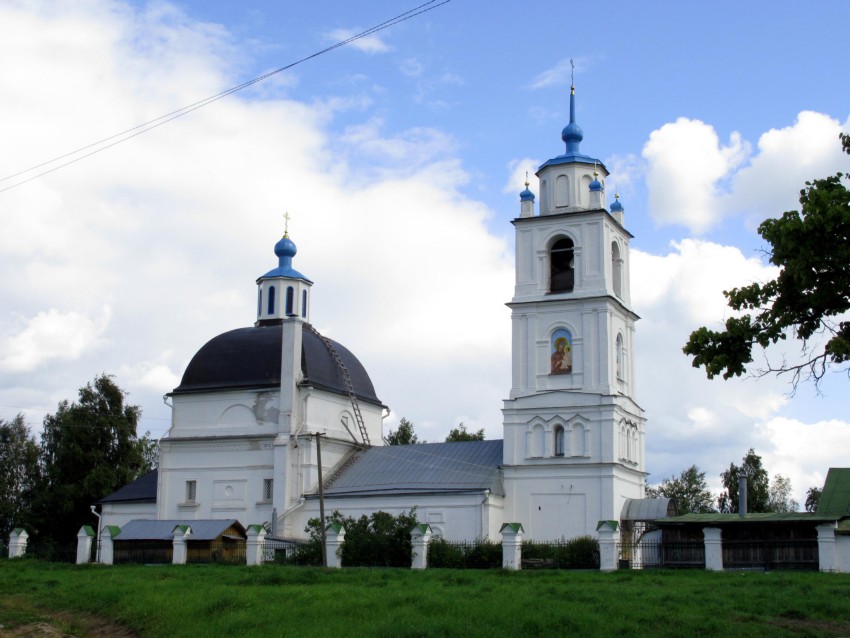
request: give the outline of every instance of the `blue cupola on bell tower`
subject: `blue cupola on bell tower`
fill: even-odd
[[[278,258],[278,266],[257,279],[258,290],[257,325],[286,318],[298,318],[309,322],[309,292],[313,282],[292,267],[292,261],[297,252],[297,246],[288,236],[288,226],[283,236],[276,244],[274,250]]]

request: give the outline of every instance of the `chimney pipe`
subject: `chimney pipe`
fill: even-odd
[[[741,517],[745,517],[747,513],[747,476],[739,476],[738,499],[738,504],[739,514]]]

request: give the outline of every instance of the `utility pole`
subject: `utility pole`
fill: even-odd
[[[321,433],[316,432],[315,437],[316,437],[318,476],[320,515],[321,543],[322,545],[322,563],[323,567],[327,567],[327,551],[325,521],[323,483],[321,453]]]

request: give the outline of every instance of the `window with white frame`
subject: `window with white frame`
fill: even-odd
[[[185,483],[185,503],[197,503],[197,484],[196,480],[187,480]]]
[[[271,501],[273,496],[273,479],[268,478],[263,480],[263,487],[262,500],[267,501]]]

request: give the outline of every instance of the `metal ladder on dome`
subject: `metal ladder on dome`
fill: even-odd
[[[310,332],[320,339],[339,368],[343,378],[360,434],[364,444],[369,446],[370,442],[368,434],[350,376],[347,368],[330,340],[319,332],[310,323],[305,323]]]

